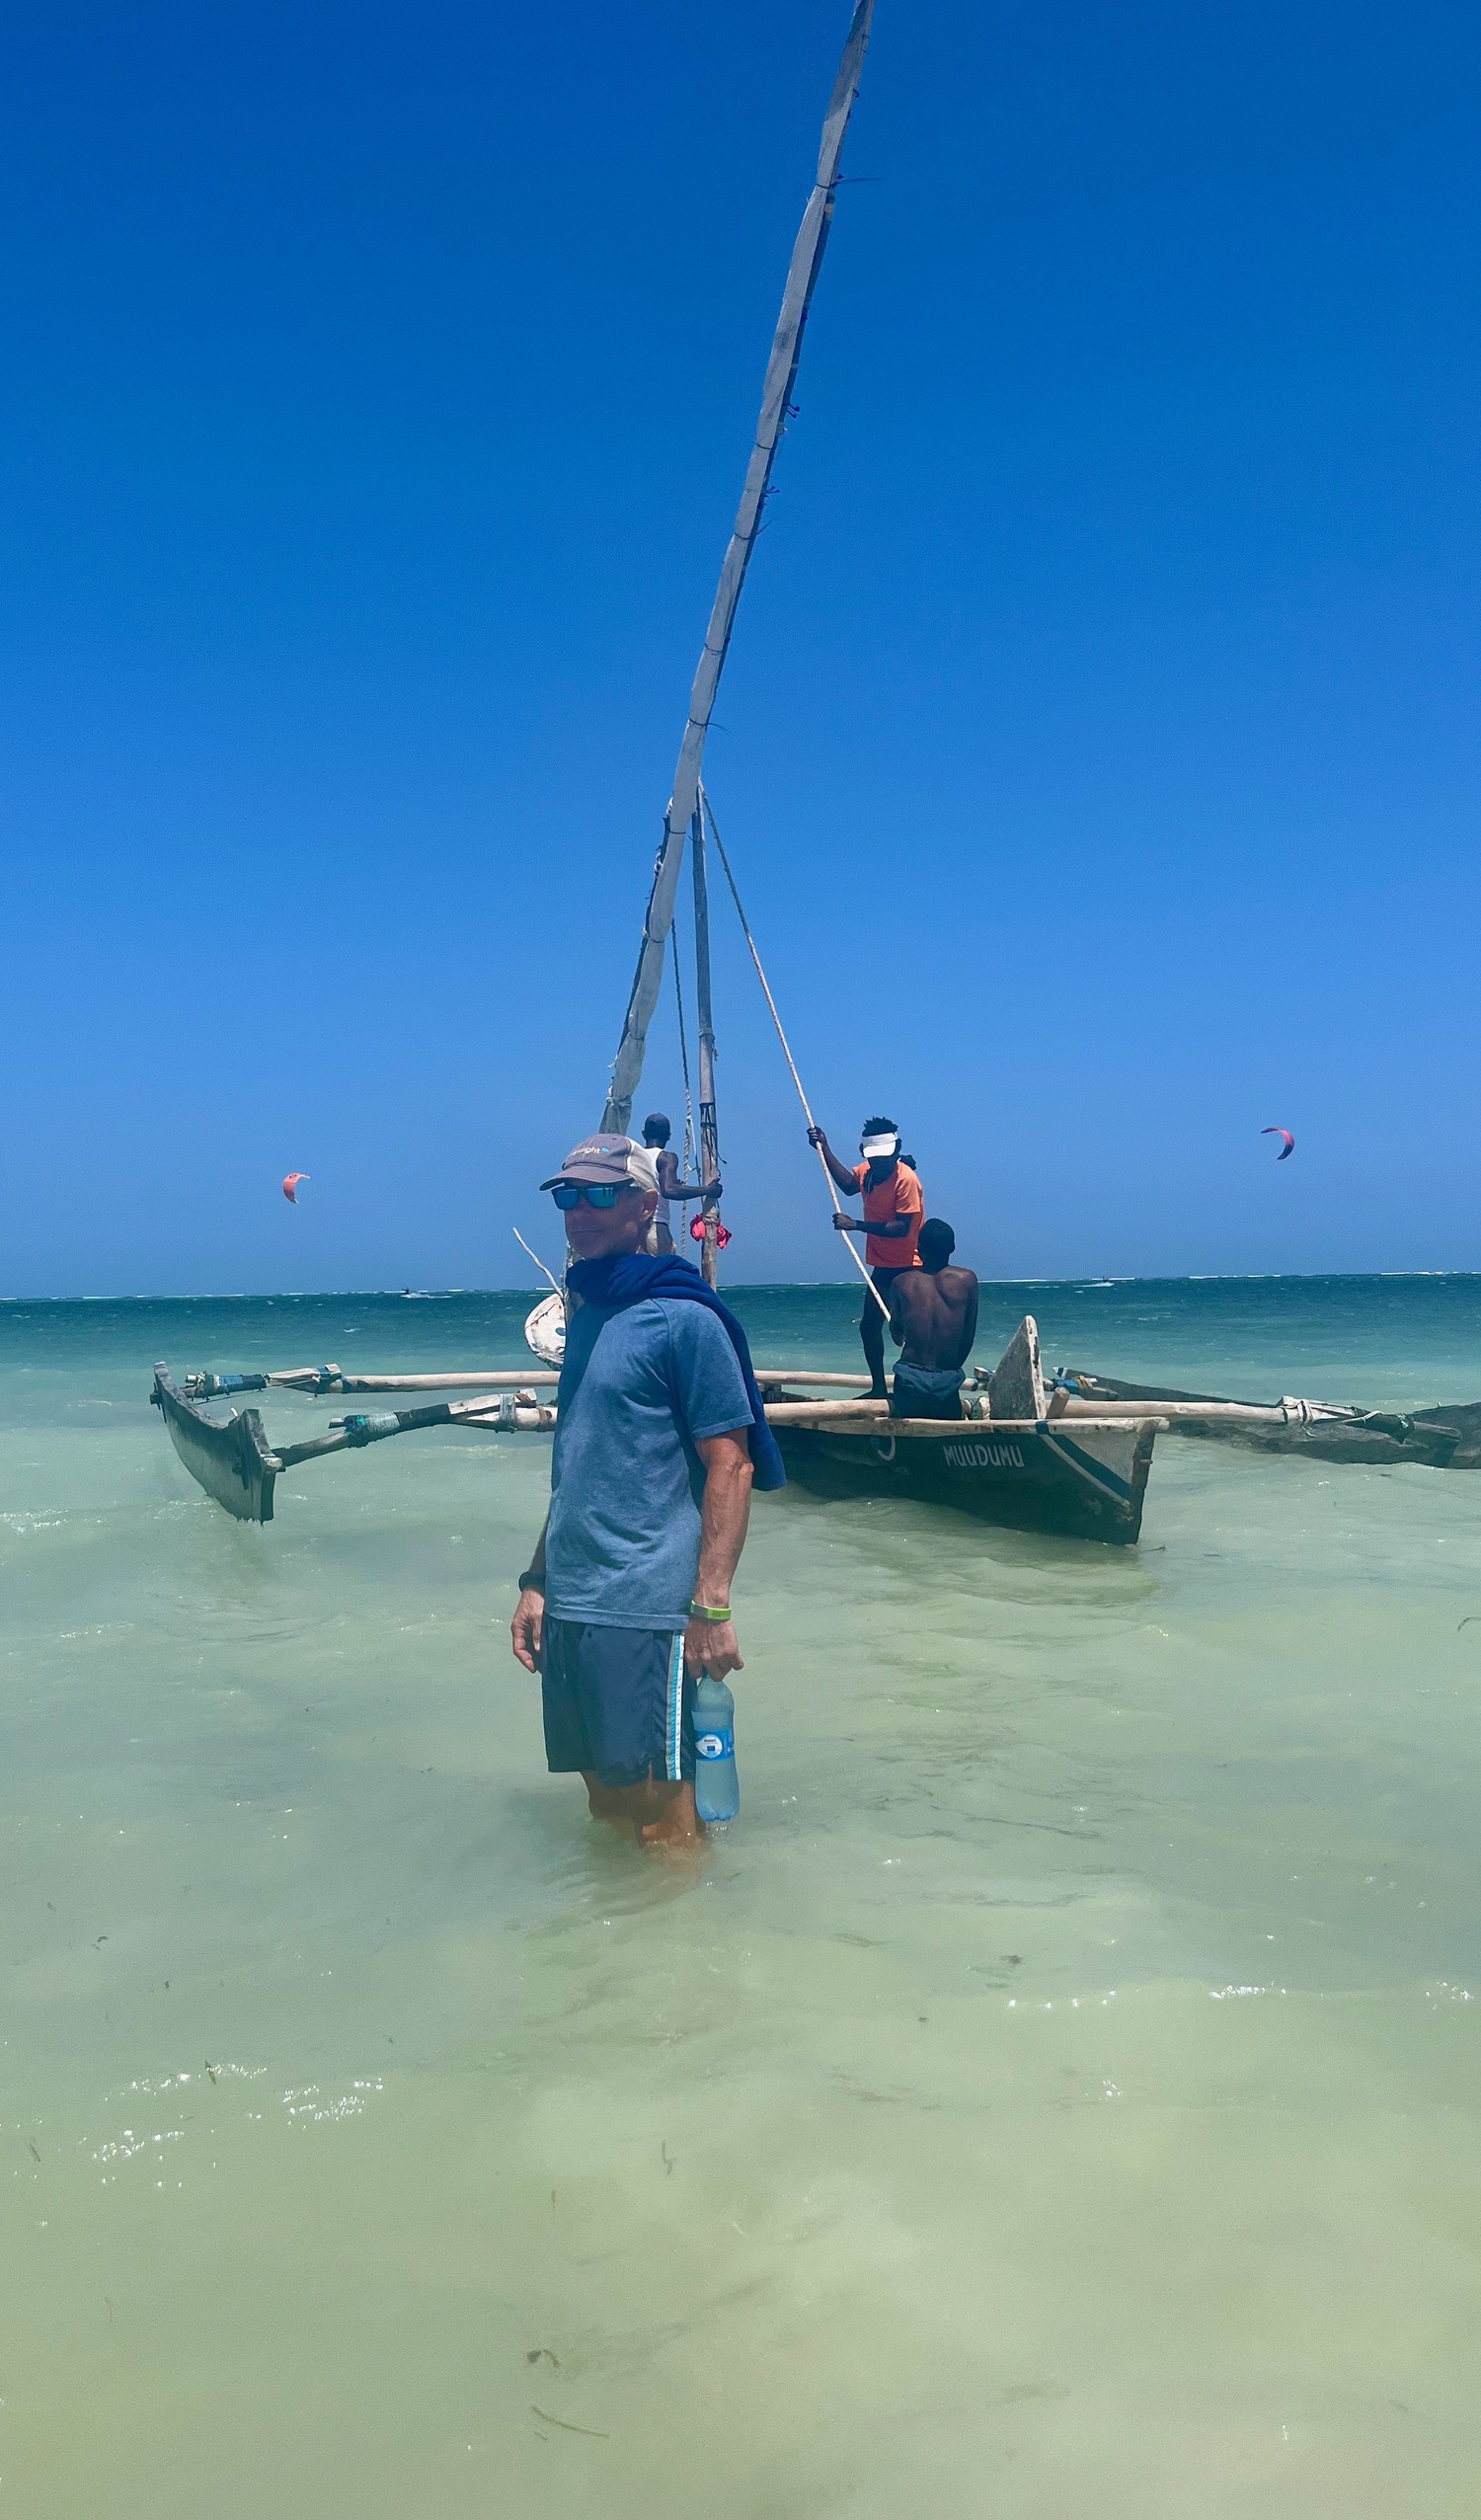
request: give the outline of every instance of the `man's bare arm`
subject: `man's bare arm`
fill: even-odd
[[[862,1233],[889,1240],[906,1238],[915,1220],[910,1216],[897,1216],[882,1221],[872,1222],[856,1220],[840,1212],[835,1212],[833,1221],[835,1229]]]
[[[975,1342],[978,1313],[979,1291],[978,1282],[974,1278],[964,1319],[965,1344],[963,1350],[963,1364],[969,1356]]]
[[[658,1161],[658,1177],[661,1196],[681,1201],[709,1198],[717,1201],[723,1194],[723,1184],[718,1176],[707,1182],[686,1182],[682,1179],[677,1155],[670,1147],[660,1150]]]
[[[821,1152],[833,1181],[840,1190],[850,1194],[857,1192],[858,1184],[855,1170],[842,1164],[832,1151],[824,1131],[815,1127],[808,1131],[809,1142]]]
[[[706,1471],[699,1563],[694,1600],[701,1608],[729,1608],[731,1585],[745,1541],[753,1475],[746,1433],[742,1430],[702,1440],[695,1445]],[[685,1659],[691,1674],[709,1670],[716,1678],[743,1668],[732,1620],[720,1621],[693,1616],[685,1631]]]
[[[515,1657],[525,1669],[533,1673],[539,1670],[542,1646],[545,1599],[543,1590],[531,1584],[521,1591],[511,1623],[511,1645]],[[543,1580],[548,1520],[547,1515],[526,1572]]]

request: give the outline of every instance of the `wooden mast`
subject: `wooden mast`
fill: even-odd
[[[827,110],[814,184],[796,241],[766,371],[757,429],[691,692],[687,719],[652,884],[640,952],[601,1123],[603,1131],[625,1135],[644,1063],[647,1033],[657,1002],[684,849],[700,780],[705,741],[745,577],[770,490],[770,476],[791,408],[806,323],[830,231],[840,158],[871,31],[874,0],[856,0]]]
[[[705,1184],[718,1177],[719,1161],[714,1070],[715,1039],[713,1025],[707,874],[703,815],[703,790],[690,826],[695,935],[699,1100],[698,1113],[699,1180]],[[704,1200],[699,1210],[706,1228],[699,1258],[705,1282],[714,1288],[718,1278],[718,1245],[717,1222],[712,1201]]]

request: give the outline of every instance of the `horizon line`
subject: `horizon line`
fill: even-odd
[[[319,1290],[208,1291],[186,1293],[117,1293],[106,1295],[0,1294],[0,1307],[35,1304],[308,1302],[365,1300],[435,1300],[524,1299],[533,1303],[543,1299],[537,1289],[460,1288],[351,1288]],[[1093,1291],[1126,1286],[1170,1286],[1204,1284],[1409,1282],[1481,1279],[1481,1271],[1460,1269],[1418,1269],[1410,1270],[1371,1270],[1198,1272],[1110,1275],[1086,1272],[1062,1276],[978,1277],[983,1288],[1071,1288]],[[737,1281],[730,1291],[739,1294],[836,1292],[853,1298],[856,1291],[848,1279],[818,1281]]]

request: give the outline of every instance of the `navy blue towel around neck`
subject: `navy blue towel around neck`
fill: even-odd
[[[728,1334],[743,1378],[753,1416],[748,1438],[756,1489],[777,1490],[787,1483],[780,1452],[766,1420],[744,1331],[739,1321],[691,1264],[676,1255],[615,1254],[614,1255],[574,1263],[568,1271],[568,1283],[584,1301],[602,1309],[622,1309],[648,1299],[694,1301],[714,1312]]]

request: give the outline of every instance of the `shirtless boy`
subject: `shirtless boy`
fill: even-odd
[[[919,1268],[901,1272],[895,1282],[891,1302],[891,1332],[902,1351],[894,1376],[890,1414],[898,1417],[959,1419],[965,1363],[975,1340],[979,1282],[972,1270],[950,1264],[956,1237],[949,1223],[933,1218],[922,1224],[918,1240]]]

